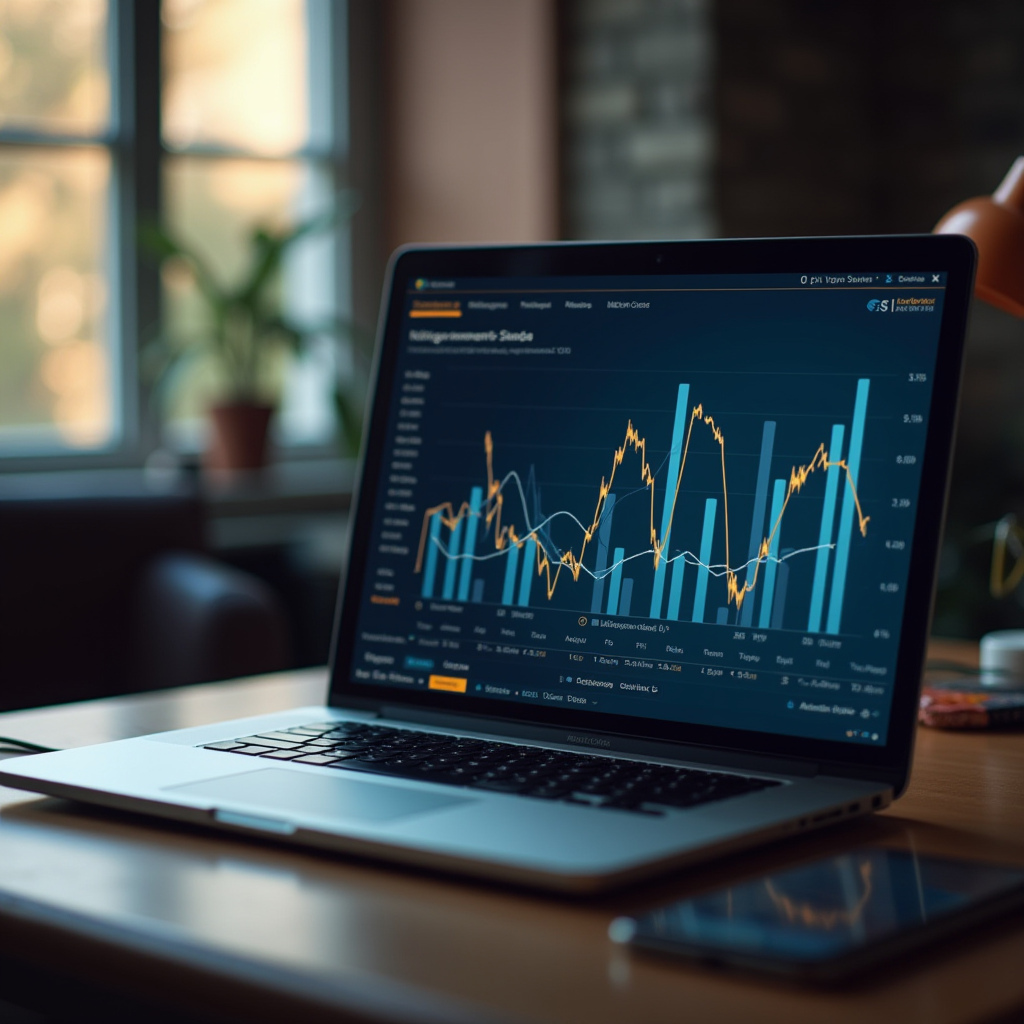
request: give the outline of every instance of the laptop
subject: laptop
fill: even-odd
[[[972,243],[956,235],[852,238],[405,248],[391,259],[380,318],[375,377],[324,705],[2,762],[3,785],[334,851],[562,891],[597,891],[885,808],[907,785],[955,423],[964,336],[975,258]]]

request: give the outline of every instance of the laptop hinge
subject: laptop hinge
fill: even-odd
[[[820,773],[819,765],[815,762],[783,758],[770,755],[684,745],[665,741],[613,735],[576,729],[544,726],[520,722],[511,722],[465,715],[459,716],[447,712],[442,714],[404,706],[380,705],[380,717],[405,722],[435,726],[439,728],[471,731],[506,737],[512,740],[554,743],[564,747],[604,754],[622,753],[648,757],[661,757],[695,763],[811,778]]]

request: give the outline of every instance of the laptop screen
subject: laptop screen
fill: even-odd
[[[488,701],[487,712],[500,717],[530,705],[875,746],[886,744],[947,281],[946,270],[928,266],[854,266],[833,272],[632,276],[396,278],[391,316],[398,335],[388,382],[389,409],[347,668],[349,692],[390,690]]]

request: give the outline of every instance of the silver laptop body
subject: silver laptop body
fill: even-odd
[[[560,890],[590,892],[880,809],[906,788],[949,466],[974,255],[968,241],[952,236],[404,249],[392,257],[380,321],[376,372],[325,705],[3,762],[0,783],[19,788],[342,852]]]

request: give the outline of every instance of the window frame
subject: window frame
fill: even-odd
[[[11,147],[54,150],[75,146],[101,147],[110,154],[107,266],[110,290],[108,329],[117,358],[114,414],[120,435],[106,448],[78,451],[58,449],[20,454],[0,453],[0,474],[44,471],[141,468],[149,454],[163,444],[154,394],[139,375],[140,347],[148,332],[161,320],[163,305],[159,267],[138,250],[137,225],[163,215],[163,161],[192,156],[314,162],[327,169],[336,191],[349,183],[349,6],[344,0],[305,0],[310,30],[310,103],[326,107],[326,139],[309,139],[306,146],[290,154],[265,158],[236,148],[203,145],[178,150],[165,146],[162,137],[162,37],[161,0],[108,0],[107,50],[110,79],[110,122],[106,132],[91,136],[0,127],[0,149]],[[352,295],[352,268],[359,263],[340,232],[334,237],[335,289],[343,298]],[[283,461],[324,458],[336,454],[330,441],[320,444],[292,445],[277,449]]]

